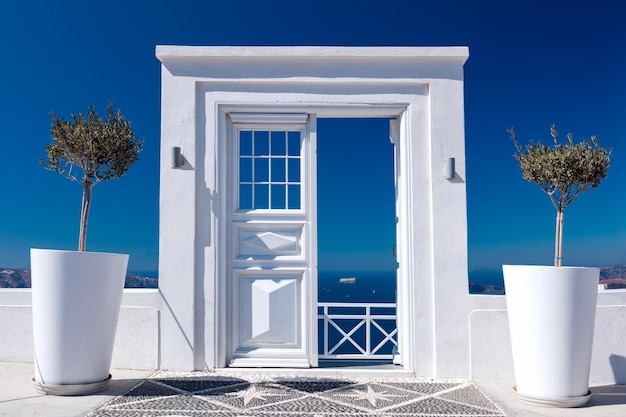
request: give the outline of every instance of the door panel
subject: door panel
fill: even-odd
[[[230,114],[229,160],[232,166],[229,187],[233,192],[229,201],[229,265],[228,269],[229,323],[228,365],[235,367],[308,367],[317,365],[317,343],[316,324],[317,302],[317,270],[315,215],[315,149],[316,137],[314,116],[303,114]]]
[[[248,274],[243,273],[238,275],[240,294],[240,333],[239,346],[243,348],[278,347],[276,346],[300,348],[299,325],[301,316],[299,295],[301,291],[301,276],[291,274],[280,277],[276,275]]]
[[[235,260],[264,260],[285,261],[289,260],[296,261],[305,261],[302,245],[303,224],[265,223],[260,225],[247,223],[235,223],[235,234],[238,245],[235,249]]]

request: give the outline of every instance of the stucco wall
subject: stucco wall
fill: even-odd
[[[501,381],[514,383],[514,378],[505,296],[478,296],[470,295],[474,309],[469,314],[470,328],[470,355],[471,379]],[[626,384],[626,321],[622,319],[626,313],[626,291],[613,290],[599,293],[596,317],[590,379],[591,384]]]
[[[159,315],[157,290],[125,290],[119,317],[112,361],[112,368],[151,370],[158,368],[159,348],[158,325]],[[0,289],[0,319],[3,323],[0,327],[0,361],[15,362],[33,362],[33,345],[31,291],[19,289]]]
[[[469,354],[461,365],[470,369],[469,376],[471,380],[514,382],[513,370],[509,339],[505,296],[466,295],[473,309],[468,315],[469,329]],[[155,291],[126,290],[120,315],[112,364],[112,368],[131,369],[158,369],[159,344],[157,295]],[[621,319],[626,315],[626,291],[608,291],[599,294],[590,381],[593,384],[626,384],[626,321]],[[30,301],[30,290],[0,290],[0,315],[2,322],[0,329],[0,361],[13,362],[33,362],[32,319]]]

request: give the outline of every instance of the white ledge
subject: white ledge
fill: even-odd
[[[344,58],[351,59],[362,58],[367,59],[412,60],[457,60],[464,63],[469,56],[469,48],[465,46],[441,47],[348,47],[326,46],[181,46],[160,45],[156,46],[156,57],[163,62],[167,60],[201,60],[208,61],[212,60],[261,58],[266,59],[280,58],[315,59],[333,59]]]

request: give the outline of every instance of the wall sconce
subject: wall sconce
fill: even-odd
[[[173,169],[180,169],[184,164],[184,158],[181,152],[181,148],[179,147],[172,147],[172,163],[171,165]]]
[[[455,157],[451,157],[446,160],[445,167],[445,177],[447,180],[451,180],[455,179]]]

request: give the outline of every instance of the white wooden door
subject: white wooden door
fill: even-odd
[[[231,113],[229,143],[230,181],[229,212],[228,284],[229,306],[227,363],[232,367],[317,367],[317,254],[316,221],[316,116],[304,114],[263,114]]]

